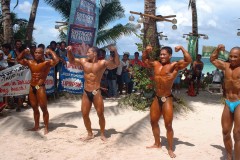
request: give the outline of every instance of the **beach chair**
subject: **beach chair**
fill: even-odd
[[[212,84],[208,84],[207,89],[208,92],[214,94],[222,94],[223,92],[222,85],[221,84],[217,84],[211,83]]]

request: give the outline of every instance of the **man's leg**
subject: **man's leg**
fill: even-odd
[[[162,111],[165,124],[165,127],[167,131],[167,139],[169,147],[168,150],[168,154],[169,154],[171,158],[175,158],[176,156],[173,152],[173,136],[174,134],[172,126],[173,116],[173,108],[172,97],[168,97],[166,102],[163,105],[163,111]]]
[[[49,113],[47,107],[47,99],[45,87],[40,87],[40,88],[37,92],[37,96],[40,107],[43,113],[43,118],[45,127],[44,130],[44,134],[47,134],[49,131]]]
[[[160,137],[160,130],[158,122],[160,118],[161,114],[161,110],[158,102],[158,99],[155,97],[151,105],[150,112],[150,118],[152,129],[152,130],[154,137],[155,141],[153,145],[146,148],[161,148]]]
[[[106,141],[105,132],[105,122],[104,111],[104,107],[103,100],[101,94],[101,93],[99,90],[98,92],[94,97],[94,106],[97,112],[98,118],[99,116],[99,121],[101,136],[101,140]]]
[[[228,160],[232,160],[232,148],[233,144],[232,146],[231,132],[233,124],[233,116],[228,107],[228,106],[225,105],[222,115],[222,119],[221,121],[222,125],[222,129],[223,139],[225,147],[227,154],[227,158]]]
[[[236,160],[240,159],[240,106],[239,106],[235,109],[234,116],[234,127],[233,134],[235,143],[234,146],[234,150],[235,160]]]
[[[38,103],[36,95],[34,94],[30,86],[29,100],[33,110],[34,119],[34,123],[35,123],[33,128],[27,130],[32,131],[38,131],[39,129],[39,125],[40,113],[38,107]]]
[[[88,98],[85,92],[84,93],[82,99],[82,101],[81,110],[84,122],[84,124],[88,133],[88,135],[84,138],[80,138],[84,141],[89,140],[94,138],[94,136],[92,132],[91,123],[89,116],[90,111],[92,103]]]

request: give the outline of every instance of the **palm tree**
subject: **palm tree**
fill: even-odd
[[[12,21],[11,19],[10,8],[10,2],[12,1],[8,0],[1,0],[2,16],[3,32],[3,41],[6,43],[11,43],[13,39]]]
[[[124,17],[124,10],[119,1],[120,0],[110,0],[109,2],[104,5],[100,5],[99,23],[97,37],[97,42],[96,40],[97,45],[102,45],[114,42],[123,35],[129,35],[132,33],[136,32],[136,30],[135,25],[128,23],[126,25],[118,24],[109,29],[107,29],[108,25],[112,22],[116,20]]]
[[[11,24],[11,28],[10,26],[13,35],[12,36],[10,43],[13,45],[15,39],[19,39],[19,40],[23,41],[25,40],[26,26],[27,28],[26,24],[29,22],[25,19],[20,19],[18,18],[16,13],[11,12],[10,14]],[[4,34],[4,27],[3,23],[0,23],[0,44],[6,43],[9,41],[5,41],[4,38],[5,37]],[[0,13],[0,18],[1,20],[3,16]]]
[[[192,14],[192,32],[194,36],[198,36],[198,22],[197,11],[196,4],[196,0],[189,0],[189,3],[188,8],[192,7],[191,8]],[[196,56],[198,53],[198,39],[197,37],[196,48]]]
[[[108,25],[112,22],[116,20],[124,17],[124,10],[119,1],[120,0],[109,0],[108,2],[103,5],[100,5],[99,23],[98,28],[97,39],[96,41],[97,45],[103,45],[105,44],[114,42],[123,35],[128,35],[136,31],[135,26],[131,24],[121,25],[123,24],[118,24],[109,29],[107,29]],[[57,10],[63,17],[66,21],[68,21],[70,14],[71,4],[71,0],[65,0],[64,2],[61,0],[43,0]],[[105,2],[105,0],[101,0],[101,2]]]
[[[145,40],[149,40],[151,45],[157,47],[155,48],[160,48],[160,44],[159,41],[157,34],[157,29],[156,20],[152,18],[146,17],[145,16],[144,31],[144,38]],[[144,13],[146,14],[155,15],[156,9],[156,0],[145,0],[144,3]],[[147,45],[149,44],[144,44],[144,48]]]
[[[32,6],[29,19],[26,32],[25,31],[26,35],[26,39],[25,44],[28,46],[30,46],[30,44],[32,41],[32,36],[34,28],[34,24],[36,16],[38,6],[39,2],[39,0],[33,0]]]

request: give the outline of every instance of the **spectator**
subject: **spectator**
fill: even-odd
[[[116,97],[117,95],[117,85],[116,80],[117,82],[117,76],[116,71],[117,73],[117,68],[113,69],[108,69],[107,79],[108,85],[108,97]],[[115,53],[110,51],[110,60],[111,58],[114,59],[114,55]]]
[[[197,87],[196,91],[196,94],[200,93],[199,92],[200,83],[202,72],[204,65],[205,64],[201,61],[201,57],[203,57],[199,54],[198,53],[197,58],[193,63],[192,69],[193,73],[193,81],[197,80],[196,81],[196,86],[197,84],[196,89]]]
[[[8,67],[11,67],[15,65],[16,64],[16,60],[14,59],[16,59],[16,55],[14,51],[12,50],[11,49],[11,45],[7,43],[6,43],[2,45],[2,49],[5,55],[6,57],[7,55],[7,59]]]
[[[216,70],[212,72],[213,78],[211,79],[213,79],[212,83],[215,84],[221,84],[223,76],[222,72],[220,72],[218,68]]]
[[[124,65],[122,71],[122,76],[123,82],[125,85],[126,90],[126,94],[131,93],[130,89],[129,88],[129,83],[131,82],[131,78],[129,72],[130,63],[129,62],[129,57],[130,53],[128,52],[124,52],[123,58],[122,60]]]

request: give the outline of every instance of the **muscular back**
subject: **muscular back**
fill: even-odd
[[[230,63],[227,63],[226,61],[225,66],[226,66],[224,72],[224,86],[226,93],[226,98],[230,100],[235,101],[240,99],[240,67],[239,67],[232,69],[230,67]]]
[[[169,96],[171,94],[171,90],[173,85],[174,79],[176,78],[178,71],[175,66],[176,64],[176,62],[170,63],[165,65],[161,65],[161,63],[157,61],[155,61],[154,64],[154,80],[156,87],[156,94],[159,96]]]

